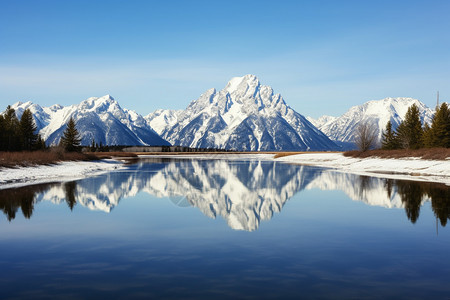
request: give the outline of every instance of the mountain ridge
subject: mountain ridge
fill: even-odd
[[[271,86],[263,85],[255,75],[248,74],[244,76],[231,78],[223,90],[209,89],[197,99],[192,101],[185,110],[181,111],[168,110],[164,111],[159,110],[146,116],[151,126],[158,129],[158,133],[172,144],[191,147],[210,148],[219,148],[246,151],[287,150],[336,150],[337,146],[302,115],[298,113],[288,106],[280,94],[275,94]]]
[[[121,107],[117,101],[109,95],[99,97],[91,97],[77,104],[68,106],[64,106],[57,104],[47,107],[42,107],[29,101],[15,103],[11,107],[16,110],[16,115],[20,118],[26,108],[31,110],[37,127],[37,130],[48,145],[54,145],[58,144],[69,119],[73,117],[77,124],[77,128],[80,133],[82,145],[90,145],[93,139],[99,144],[110,145],[171,145],[156,133],[142,116],[135,112]]]
[[[353,143],[355,136],[357,126],[361,123],[367,123],[376,129],[379,142],[381,139],[383,130],[385,130],[387,122],[391,121],[393,130],[397,128],[399,124],[403,121],[408,108],[414,104],[418,106],[422,124],[426,123],[430,124],[434,111],[429,108],[423,103],[417,99],[404,97],[397,97],[395,98],[390,97],[379,100],[374,100],[368,101],[360,105],[353,106],[346,112],[342,115],[338,117],[329,116],[325,115],[317,119],[308,118],[313,123],[332,140],[342,146],[344,151],[356,147]]]
[[[394,129],[401,123],[407,110],[412,104],[416,104],[419,108],[422,123],[430,123],[434,112],[417,99],[401,97],[367,101],[363,104],[351,107],[347,112],[338,117],[325,115],[317,119],[303,116],[290,107],[279,93],[275,93],[271,86],[262,85],[256,75],[248,75],[232,78],[222,90],[208,89],[197,99],[190,102],[185,110],[171,110],[159,109],[145,116],[124,108],[111,96],[91,97],[77,104],[66,106],[56,104],[49,107],[42,107],[31,102],[17,102],[13,106],[19,119],[25,109],[29,108],[33,114],[38,130],[44,140],[50,145],[57,145],[69,118],[74,117],[82,137],[82,145],[90,145],[92,140],[105,145],[177,145],[198,148],[217,148],[233,150],[270,151],[346,150],[355,148],[353,141],[358,124],[367,122],[376,128],[380,140],[387,121],[391,120]]]

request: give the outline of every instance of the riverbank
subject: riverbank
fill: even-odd
[[[56,164],[21,167],[9,168],[0,168],[0,189],[12,188],[35,184],[70,181],[84,178],[89,176],[93,176],[120,168],[123,164],[122,162],[111,159],[104,159],[106,160],[92,161],[76,161],[60,162]]]
[[[341,152],[298,152],[296,153],[283,153],[283,155],[272,153],[196,153],[183,154],[179,153],[175,155],[167,154],[151,154],[147,153],[138,155],[142,159],[148,158],[201,159],[223,159],[234,160],[247,159],[272,160],[280,162],[314,166],[334,169],[338,171],[360,175],[396,179],[412,180],[430,182],[437,182],[450,185],[450,159],[440,160],[428,160],[415,157],[405,158],[380,158],[376,157],[364,158],[347,157]],[[124,165],[118,158],[93,161],[77,161],[61,162],[56,164],[13,168],[0,168],[0,189],[11,188],[35,184],[76,180],[90,176],[93,176],[120,168]]]

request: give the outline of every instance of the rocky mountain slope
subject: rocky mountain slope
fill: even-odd
[[[230,80],[224,89],[217,91],[213,89],[208,90],[196,100],[192,101],[184,111],[159,110],[145,117],[151,126],[164,138],[172,144],[193,147],[259,151],[274,150],[333,150],[337,148],[334,143],[303,116],[287,105],[280,94],[274,94],[273,88],[261,84],[257,77],[253,75],[247,75],[242,77],[236,77]]]
[[[92,97],[83,101],[79,104],[64,107],[60,105],[54,105],[50,107],[42,107],[31,102],[19,102],[11,106],[16,110],[16,114],[20,117],[25,109],[29,108],[33,114],[37,128],[42,137],[48,145],[53,145],[58,144],[70,117],[73,117],[76,122],[78,131],[80,132],[82,140],[82,145],[90,145],[93,139],[99,144],[108,145],[169,145],[169,143],[163,139],[154,131],[143,117],[135,112],[121,107],[117,101],[109,95],[101,97]]]

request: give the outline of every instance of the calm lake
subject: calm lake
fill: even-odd
[[[321,168],[258,160],[196,160],[159,158],[140,160],[114,172],[73,182],[42,185],[0,191],[0,299],[29,298],[99,299],[160,298],[206,299],[239,298],[316,298],[450,298],[450,225],[446,226],[450,216],[450,188],[440,184],[363,177]]]

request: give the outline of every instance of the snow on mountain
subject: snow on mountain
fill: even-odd
[[[329,122],[331,122],[338,118],[337,117],[325,115],[324,115],[317,119],[314,119],[310,117],[306,117],[308,121],[309,121],[315,126],[318,128],[319,128],[323,125]]]
[[[378,133],[378,139],[381,140],[383,130],[386,128],[386,124],[390,120],[394,129],[403,121],[408,108],[415,103],[418,106],[422,123],[430,123],[434,112],[419,100],[411,98],[384,98],[386,99],[369,101],[361,105],[352,107],[345,113],[341,116],[336,118],[327,116],[322,117],[315,121],[313,120],[320,130],[328,136],[332,140],[342,145],[346,148],[354,148],[354,140],[357,126],[362,123],[368,123],[374,126]]]
[[[177,123],[178,115],[181,114],[182,110],[169,110],[159,109],[151,113],[144,117],[152,128],[159,134],[161,135],[165,128],[174,126]]]
[[[36,126],[38,131],[47,126],[50,122],[51,116],[50,117],[51,111],[51,109],[49,113],[47,109],[43,108],[37,104],[35,104],[30,101],[24,103],[22,102],[18,102],[10,106],[15,110],[15,111],[18,118],[20,119],[23,113],[26,109],[29,109],[33,115]]]
[[[156,133],[142,116],[133,111],[127,109],[121,108],[118,102],[108,94],[102,97],[91,97],[77,105],[73,105],[65,107],[57,104],[47,108],[43,108],[36,104],[29,102],[24,103],[19,102],[11,106],[16,110],[19,119],[25,109],[29,107],[33,114],[39,132],[48,145],[58,144],[68,121],[72,116],[76,122],[78,131],[80,132],[82,145],[90,145],[93,139],[99,144],[110,145],[169,145],[169,143],[163,139]]]
[[[257,77],[253,75],[247,75],[242,77],[236,77],[230,80],[224,89],[217,91],[213,88],[208,90],[196,100],[192,101],[186,109],[180,112],[166,111],[158,111],[146,117],[158,130],[161,136],[173,144],[192,147],[261,151],[270,150],[331,150],[337,148],[335,144],[303,116],[296,112],[286,104],[280,94],[275,94],[270,86],[261,85]]]

